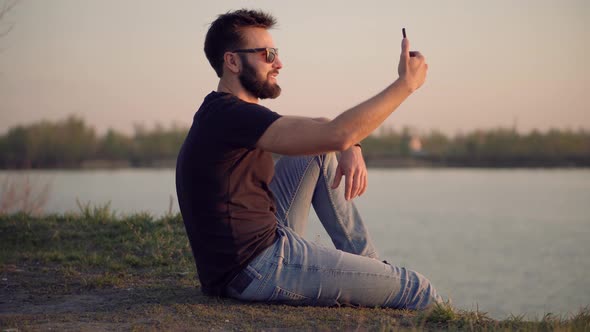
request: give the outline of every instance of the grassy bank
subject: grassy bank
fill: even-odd
[[[78,214],[32,217],[24,214],[0,215],[0,332],[7,329],[126,330],[176,329],[185,330],[253,330],[284,328],[288,329],[323,330],[457,329],[478,330],[590,330],[590,311],[584,310],[574,317],[560,317],[549,314],[537,321],[525,321],[521,316],[513,316],[501,321],[490,319],[485,313],[464,311],[448,306],[441,306],[429,312],[412,312],[400,310],[367,308],[320,308],[241,303],[228,299],[205,297],[200,291],[193,260],[180,215],[171,215],[156,219],[146,214],[116,217],[107,207],[83,206]]]

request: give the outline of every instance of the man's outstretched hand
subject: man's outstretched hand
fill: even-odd
[[[366,191],[367,185],[367,171],[364,159],[363,158],[361,148],[358,146],[353,146],[350,148],[342,152],[337,168],[336,173],[332,186],[332,190],[338,187],[343,175],[345,178],[345,199],[349,200],[361,195]]]
[[[401,48],[402,48],[398,68],[398,72],[400,79],[406,83],[411,92],[415,91],[422,86],[426,78],[428,67],[425,57],[419,51],[410,51],[410,41],[405,37],[402,41]]]

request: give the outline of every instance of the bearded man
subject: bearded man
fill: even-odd
[[[216,90],[207,95],[194,117],[193,123],[178,156],[176,175],[177,192],[181,211],[204,294],[224,296],[246,301],[324,306],[345,305],[422,309],[442,300],[431,283],[419,273],[381,261],[360,215],[352,199],[366,191],[367,173],[359,142],[370,134],[414,91],[424,83],[428,66],[420,52],[409,52],[409,40],[403,39],[397,79],[377,95],[339,115],[334,119],[282,116],[258,104],[260,99],[279,97],[281,90],[276,80],[282,66],[278,50],[268,30],[275,24],[275,19],[267,13],[249,10],[239,10],[220,15],[211,25],[206,35],[204,51],[211,65],[220,79]],[[311,204],[336,248],[328,248],[306,240],[303,236]],[[282,155],[275,165],[271,152]],[[339,185],[343,176],[346,184]],[[340,152],[339,160],[334,152]]]

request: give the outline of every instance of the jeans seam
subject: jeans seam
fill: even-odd
[[[259,279],[259,284],[256,290],[255,294],[261,294],[270,280],[271,278],[271,271],[267,271],[265,274],[261,274],[263,278]],[[272,273],[274,273],[276,272],[276,268],[275,266],[273,270],[272,268]],[[270,266],[273,266],[273,264],[270,264]]]
[[[299,293],[299,292],[294,291],[290,290],[285,287],[282,287],[278,285],[275,285],[275,289],[274,289],[270,299],[268,300],[273,300],[277,298],[281,292],[281,291],[287,293],[287,296],[290,297],[289,294],[292,294],[296,296],[301,298],[297,299],[290,299],[295,301],[308,300],[312,300],[312,298]]]
[[[308,161],[306,166],[305,168],[298,176],[297,186],[290,198],[289,201],[288,207],[285,211],[284,220],[284,222],[287,222],[290,211],[294,201],[301,187],[302,180],[309,169],[310,166],[312,162],[315,157]]]
[[[390,279],[394,279],[409,283],[412,285],[414,284],[414,281],[410,279],[393,275],[386,273],[375,273],[352,270],[331,269],[327,269],[320,266],[308,266],[300,264],[295,264],[283,263],[284,266],[297,268],[307,272],[311,271],[326,272],[342,274],[355,274],[364,276],[379,277]]]
[[[328,193],[330,205],[335,213],[336,219],[343,231],[343,233],[351,246],[355,252],[359,252],[356,246],[352,240],[352,238],[344,226],[342,221],[339,216],[336,212],[336,207],[334,204],[334,198],[328,182],[328,180],[326,172],[325,164],[322,164],[321,166],[323,181],[325,186]]]

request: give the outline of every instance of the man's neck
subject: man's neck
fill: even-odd
[[[232,79],[227,79],[221,78],[217,88],[217,92],[224,92],[232,94],[244,101],[251,103],[258,103],[259,99],[254,96],[244,89],[240,82],[236,79],[230,80]]]

